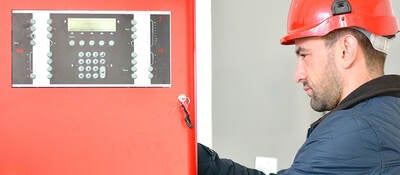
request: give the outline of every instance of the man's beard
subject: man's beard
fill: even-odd
[[[329,111],[333,109],[337,106],[340,101],[340,99],[342,91],[342,85],[340,82],[340,77],[337,71],[336,66],[334,63],[333,58],[328,58],[329,60],[325,68],[323,73],[324,75],[323,77],[318,84],[319,86],[314,88],[314,84],[310,86],[307,81],[304,84],[312,89],[312,92],[310,104],[313,110],[317,111],[318,112]]]

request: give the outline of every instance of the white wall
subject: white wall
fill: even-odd
[[[197,141],[212,148],[212,80],[212,60],[211,29],[211,0],[196,0],[196,66],[196,105]]]

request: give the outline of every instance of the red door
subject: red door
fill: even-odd
[[[0,175],[129,175],[144,174],[183,175],[196,174],[196,160],[194,72],[194,2],[183,0],[115,0],[111,1],[79,0],[5,0],[0,7],[1,30],[0,39]],[[183,94],[188,97],[179,102],[178,97]],[[48,19],[44,20],[40,16],[44,14]]]

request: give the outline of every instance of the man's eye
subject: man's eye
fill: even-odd
[[[309,55],[307,54],[300,54],[298,55],[302,58],[304,58]]]

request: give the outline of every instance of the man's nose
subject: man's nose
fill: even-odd
[[[302,82],[306,80],[306,75],[303,62],[300,60],[298,60],[296,64],[295,71],[295,76],[294,74],[295,82],[298,83]]]

